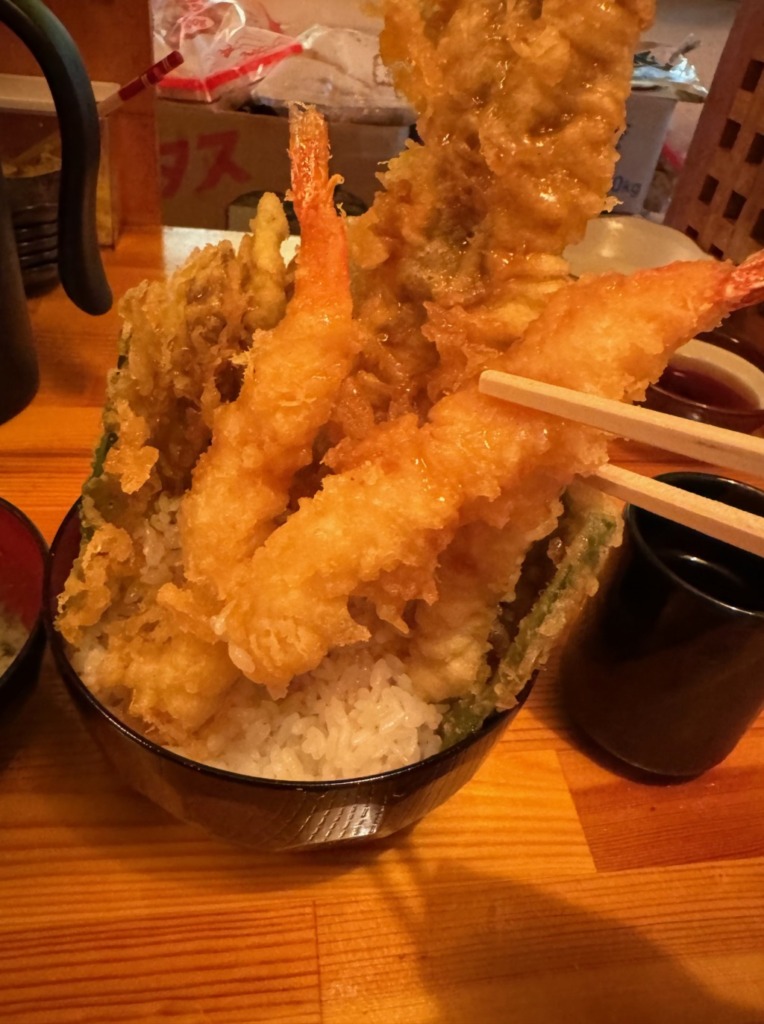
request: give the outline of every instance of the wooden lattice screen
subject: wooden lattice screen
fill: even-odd
[[[666,222],[694,239],[705,252],[738,262],[764,246],[764,0],[743,0],[721,58],[666,217]],[[738,318],[737,327],[759,344],[764,344],[764,306],[760,306]]]

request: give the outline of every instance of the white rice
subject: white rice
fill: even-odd
[[[274,701],[265,689],[242,677],[224,697],[214,717],[184,743],[170,749],[192,760],[249,776],[290,781],[316,781],[360,777],[402,767],[439,752],[442,740],[437,732],[444,708],[417,697],[401,661],[387,652],[389,638],[382,635],[374,638],[374,646],[360,645],[331,653],[316,670],[294,680],[285,699]],[[180,499],[160,494],[135,539],[145,558],[138,581],[122,596],[125,610],[148,592],[154,594],[163,583],[182,581],[180,540],[177,518]],[[110,693],[98,684],[99,665],[104,653],[102,630],[97,624],[79,650],[71,652],[73,665],[83,680],[111,710],[138,730],[142,727],[124,711],[130,697],[124,688]]]
[[[286,698],[276,702],[245,679],[235,685],[221,709],[191,742],[172,749],[193,760],[250,776],[295,781],[315,781],[359,777],[403,767],[440,751],[441,739],[437,732],[443,709],[417,697],[401,663],[391,654],[375,659],[368,650],[356,649],[330,655],[313,673],[295,679]]]
[[[23,624],[19,618],[0,607],[0,676],[8,669],[25,643],[29,635],[29,631]]]

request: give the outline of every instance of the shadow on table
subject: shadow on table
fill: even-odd
[[[395,906],[399,912],[387,917],[398,921],[389,963],[384,962],[385,937],[383,929],[373,936],[373,947],[367,951],[375,968],[369,981],[376,999],[390,1007],[390,1020],[423,1024],[462,1024],[478,1020],[498,1024],[553,1024],[718,1024],[762,1024],[762,1014],[717,996],[680,965],[669,952],[621,920],[585,909],[570,900],[605,901],[617,915],[619,898],[627,916],[629,908],[628,888],[600,876],[584,882],[553,884],[554,894],[521,882],[487,879],[466,869],[461,884],[439,886],[435,876],[419,886],[419,895],[403,897],[392,890],[385,894],[386,907]],[[710,953],[714,940],[699,933],[690,913],[671,924],[671,945],[695,950],[706,942]],[[412,1011],[412,986],[423,988],[428,1011]],[[363,949],[350,949],[347,964],[363,962]],[[661,923],[661,894],[655,892],[655,922]],[[408,945],[405,961],[400,950]]]
[[[74,850],[86,848],[95,876],[101,861],[111,870],[116,859],[130,881],[130,897],[148,906],[163,905],[168,893],[182,891],[190,914],[213,898],[224,920],[226,907],[255,910],[285,896],[291,902],[315,905],[323,1001],[336,1018],[387,1020],[402,1024],[504,1024],[760,1024],[764,1018],[711,992],[674,958],[687,949],[701,962],[718,951],[713,939],[694,918],[692,906],[672,920],[662,892],[634,894],[624,876],[603,874],[539,887],[478,872],[441,850],[459,837],[419,835],[417,826],[381,842],[300,854],[258,854],[212,839],[173,820],[143,799],[127,792],[94,751],[93,773],[71,807],[78,812],[56,836],[63,845],[69,832]],[[644,936],[628,922],[635,898],[643,903],[642,914],[669,935],[670,949]],[[63,778],[70,742],[48,750],[59,759]],[[113,794],[108,821],[103,816],[103,793]],[[331,956],[321,959],[322,943],[332,944]],[[99,795],[90,815],[87,794]],[[53,814],[58,806],[55,791],[49,805]]]
[[[34,738],[39,698],[39,688],[35,688],[29,695],[25,693],[8,700],[0,699],[0,773],[7,769],[16,757]]]

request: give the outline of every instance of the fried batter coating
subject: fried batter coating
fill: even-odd
[[[274,329],[257,333],[250,353],[239,398],[219,409],[215,415],[212,442],[194,469],[192,485],[181,505],[181,536],[187,579],[206,585],[220,601],[228,601],[242,567],[274,528],[276,519],[285,511],[294,474],[312,461],[315,436],[329,418],[339,388],[361,347],[362,326],[352,319],[345,221],[334,209],[333,192],[338,179],[328,177],[329,145],[326,123],[313,109],[292,112],[290,149],[294,206],[302,228],[294,291],[284,317]]]
[[[438,599],[433,603],[418,602],[411,641],[406,660],[407,671],[419,695],[434,703],[479,690],[489,672],[486,656],[490,649],[490,636],[495,624],[499,602],[512,602],[527,551],[532,543],[547,536],[553,531],[563,507],[556,495],[544,505],[533,500],[538,495],[534,490],[523,503],[521,494],[509,512],[511,517],[503,529],[480,520],[460,528],[441,557],[436,578]]]
[[[240,676],[229,658],[225,644],[209,642],[202,637],[179,628],[176,619],[158,607],[155,613],[127,620],[110,636],[108,645],[99,658],[96,672],[92,675],[84,668],[83,675],[93,693],[107,704],[123,703],[126,714],[147,724],[152,734],[165,742],[179,742],[206,722],[217,708],[220,698]]]
[[[236,361],[250,344],[253,329],[273,326],[283,315],[286,304],[286,271],[279,249],[289,229],[282,208],[274,195],[262,198],[250,237],[245,238],[237,255],[228,241],[196,251],[166,282],[145,282],[125,294],[119,309],[123,320],[119,365],[108,379],[101,448],[96,454],[93,475],[85,486],[81,516],[85,535],[90,535],[64,591],[58,624],[65,638],[76,645],[82,627],[93,626],[111,604],[120,605],[125,581],[141,575],[145,555],[133,538],[142,536],[142,528],[158,493],[179,494],[189,485],[191,468],[210,439],[213,409],[234,396],[239,385]]]
[[[172,493],[181,493],[188,485],[193,464],[209,442],[214,411],[237,394],[242,374],[236,363],[249,348],[254,330],[271,328],[282,318],[286,305],[286,270],[279,250],[289,231],[279,199],[269,194],[261,200],[251,236],[244,236],[238,255],[229,241],[199,250],[165,282],[145,282],[124,295],[120,308],[123,324],[120,365],[108,382],[109,416],[104,425],[116,438],[106,457],[104,478],[115,474],[124,492],[133,494],[148,480],[149,472],[127,473],[124,468],[146,460],[144,448],[154,449],[158,475],[157,484]],[[136,444],[122,411],[144,424],[145,440]]]
[[[215,709],[218,699],[238,675],[224,647],[210,631],[186,630],[181,617],[158,604],[157,595],[160,587],[183,580],[176,520],[178,500],[161,494],[148,510],[143,522],[131,532],[104,521],[85,543],[66,586],[57,626],[77,649],[72,661],[93,693],[110,704],[118,701],[129,715],[139,716],[162,740],[178,740],[205,721]],[[89,523],[97,520],[97,510],[92,508],[92,499],[85,498],[83,513]],[[89,642],[96,624],[99,642],[92,652]]]
[[[182,555],[169,578],[159,578],[128,608],[123,600],[119,621],[105,624],[110,644],[99,664],[96,687],[112,688],[120,677],[135,688],[129,709],[170,738],[200,725],[213,710],[217,699],[238,673],[210,625],[237,574],[286,508],[294,473],[311,461],[314,436],[329,416],[337,390],[361,344],[361,327],[353,321],[344,223],[332,205],[335,180],[328,177],[328,136],[324,121],[312,110],[293,116],[291,147],[294,201],[303,232],[293,295],[286,314],[273,329],[258,331],[246,356],[246,368],[238,396],[227,402],[208,400],[204,408],[210,415],[213,439],[196,464],[190,489],[183,496],[180,513]],[[253,239],[242,242],[242,254],[253,261],[266,297],[277,278],[280,257],[256,231]],[[124,560],[111,567],[112,580],[138,578],[149,557],[139,540],[130,547],[130,536],[123,530],[129,549]],[[131,394],[129,403],[120,397],[134,450],[139,454],[146,448],[146,437]],[[134,452],[129,463],[119,446],[110,467],[120,471],[123,487],[141,465]],[[96,535],[93,553],[84,555],[79,564],[100,569],[109,562],[94,555],[104,547]],[[202,381],[215,381],[209,362],[216,357],[211,349],[202,358]],[[99,609],[119,605],[121,596],[106,589]],[[64,629],[71,629],[73,589],[61,616]],[[79,593],[87,596],[87,579]]]
[[[289,230],[281,205],[275,196],[263,196],[254,223],[252,236],[244,239],[237,256],[229,241],[198,250],[165,282],[145,282],[126,293],[119,308],[123,321],[118,368],[108,378],[101,447],[96,453],[93,476],[85,485],[81,517],[86,541],[62,596],[58,627],[69,642],[76,645],[82,639],[82,629],[95,625],[110,606],[119,607],[128,581],[141,576],[146,558],[139,539],[158,494],[180,495],[189,484],[191,468],[210,440],[212,415],[218,405],[233,398],[240,384],[237,360],[250,345],[253,329],[274,326],[286,308],[286,271],[279,249]]]
[[[434,604],[418,603],[407,668],[418,691],[432,700],[440,700],[467,692],[479,684],[481,668],[490,645],[490,635],[500,600],[510,600],[522,566],[523,546],[517,538],[536,524],[539,536],[545,536],[555,525],[547,521],[545,529],[540,506],[525,519],[516,512],[503,529],[485,524],[471,525],[460,530],[442,556],[437,577],[438,600]],[[730,309],[741,302],[755,301],[757,284],[761,278],[761,261],[753,260],[731,273],[724,291],[724,300]],[[635,384],[625,396],[630,402],[643,397],[641,387]],[[592,335],[592,354],[599,351],[602,340]],[[579,390],[591,390],[584,379],[574,385]],[[524,366],[523,372],[532,376],[537,368]],[[544,377],[551,382],[554,371],[551,366]]]
[[[249,347],[254,329],[274,327],[286,308],[287,272],[279,250],[289,228],[277,197],[265,195],[259,205],[251,236],[244,239],[237,254],[228,242],[198,250],[167,282],[146,282],[126,294],[121,305],[123,324],[119,367],[109,378],[103,437],[91,480],[85,485],[81,513],[84,540],[80,554],[62,594],[57,626],[69,643],[87,653],[89,634],[97,626],[106,649],[94,674],[80,666],[95,693],[112,692],[126,682],[135,685],[130,709],[169,738],[180,736],[209,717],[218,696],[237,675],[224,646],[212,635],[188,635],[178,615],[156,604],[159,587],[183,581],[174,520],[179,496],[189,484],[191,468],[210,439],[214,410],[237,395],[242,374],[237,364]]]
[[[456,387],[485,364],[485,353],[475,360],[469,350],[505,348],[539,314],[551,292],[564,283],[568,269],[560,256],[566,246],[582,238],[587,221],[602,211],[615,168],[617,136],[623,128],[634,46],[653,13],[653,0],[526,0],[423,4],[415,0],[386,0],[381,49],[398,85],[418,110],[417,130],[425,145],[410,144],[381,177],[385,189],[351,230],[351,252],[359,270],[355,280],[359,312],[374,328],[379,343],[365,352],[365,370],[389,386],[392,415],[407,407],[422,411],[425,384],[431,401]],[[442,365],[437,364],[436,347],[443,356],[441,330],[427,326],[434,315],[443,327],[456,306],[448,341],[468,310],[472,334],[450,348]],[[359,378],[339,416],[349,419],[368,378]],[[370,392],[369,403],[379,405],[379,394]]]
[[[436,403],[425,426],[419,428],[414,417],[403,417],[389,426],[389,455],[327,478],[320,493],[308,500],[254,553],[239,591],[220,616],[223,633],[245,675],[282,694],[293,676],[315,667],[331,647],[366,639],[368,633],[348,613],[348,600],[359,586],[382,580],[385,573],[422,567],[425,578],[460,524],[489,517],[499,496],[505,499],[503,514],[512,521],[514,501],[534,500],[541,509],[550,505],[577,473],[585,474],[607,460],[602,433],[487,398],[471,386]],[[557,293],[518,344],[494,363],[496,368],[630,402],[643,396],[648,383],[659,376],[670,351],[698,331],[711,329],[741,298],[731,296],[738,272],[729,264],[703,263],[673,265],[627,277],[611,274],[574,283]],[[761,260],[752,276],[761,283]]]
[[[528,507],[519,514],[517,509],[504,529],[486,524],[473,524],[460,530],[442,557],[437,576],[438,600],[433,604],[419,603],[407,667],[417,690],[432,700],[440,700],[467,692],[479,684],[499,600],[510,600],[521,569],[524,550],[521,540],[527,529],[529,537],[535,526],[537,536],[545,536],[555,526],[552,520],[543,521],[541,508]],[[755,301],[757,283],[761,274],[761,262],[754,261],[732,272],[725,288],[725,300],[732,308],[740,301]],[[634,385],[626,395],[628,400],[636,400],[644,396]],[[598,350],[600,342],[595,336],[593,352]],[[583,391],[586,384],[580,380],[576,387]]]

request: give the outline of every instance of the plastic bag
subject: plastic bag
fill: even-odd
[[[350,28],[333,28],[316,24],[297,37],[302,47],[302,54],[283,61],[276,67],[270,69],[251,91],[251,98],[255,103],[282,112],[290,102],[303,102],[316,106],[329,120],[408,125],[415,121],[415,115],[404,99],[395,92],[389,73],[379,54],[379,43],[377,34]]]
[[[689,102],[703,102],[709,92],[701,83],[695,68],[688,60],[686,54],[700,44],[692,35],[680,47],[671,47],[667,45],[649,42],[643,43],[634,57],[634,66],[632,76],[632,88],[636,90],[650,90],[668,98]]]
[[[184,64],[164,78],[157,90],[165,98],[209,102],[223,97],[233,105],[247,94],[249,87],[271,67],[286,57],[300,53],[302,46],[299,40],[284,33],[262,4],[248,0],[246,8],[234,0],[153,0],[154,44],[158,58],[174,48],[180,50],[184,58]]]

